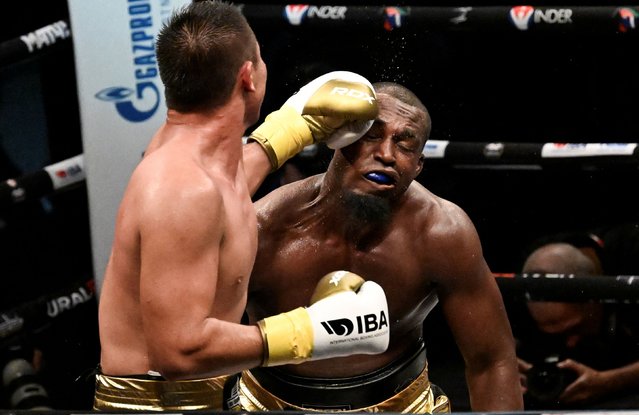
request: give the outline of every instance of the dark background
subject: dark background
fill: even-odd
[[[620,33],[612,16],[608,26],[519,31],[506,25],[481,25],[471,30],[411,25],[390,32],[367,24],[293,27],[266,19],[251,19],[270,73],[262,115],[278,108],[285,99],[310,78],[330,70],[353,70],[374,81],[397,81],[415,91],[429,109],[434,124],[431,139],[465,142],[638,142],[639,42],[636,32]],[[485,169],[429,160],[418,180],[439,195],[462,205],[477,227],[489,265],[496,272],[518,272],[526,245],[539,236],[559,231],[588,229],[639,219],[635,192],[639,173],[635,163],[575,162],[529,169],[513,168]],[[0,312],[29,304],[79,281],[93,279],[86,190],[82,184],[61,192],[0,208]],[[72,42],[68,41],[26,60],[0,67],[0,180],[19,176],[82,153]],[[94,303],[82,306],[68,316],[0,341],[0,360],[15,352],[15,342],[22,351],[43,350],[46,363],[43,382],[50,392],[54,408],[86,408],[90,403],[91,383],[74,380],[97,363],[98,350]],[[13,12],[0,14],[0,43],[68,17],[66,0],[15,2]],[[429,344],[432,376],[453,399],[453,410],[468,409],[458,357],[443,353],[452,340],[439,324],[437,310],[428,329],[443,331],[435,336],[442,342]],[[484,1],[412,3],[421,6],[485,6]],[[321,171],[323,160],[293,160],[297,163],[314,162],[308,172]],[[598,3],[564,2],[562,7],[593,5]],[[263,191],[277,183],[278,177],[271,177]],[[490,2],[490,6],[513,5],[505,2]]]

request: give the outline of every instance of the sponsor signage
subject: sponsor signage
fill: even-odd
[[[94,271],[98,292],[111,248],[116,214],[124,189],[148,142],[165,117],[166,113],[162,86],[157,67],[155,52],[155,37],[174,9],[190,2],[186,0],[105,0],[97,2],[82,0],[68,0],[70,24],[72,30],[83,142],[84,158],[89,202]],[[53,180],[67,180],[83,168],[79,162],[76,169],[71,166],[61,175],[56,172]]]

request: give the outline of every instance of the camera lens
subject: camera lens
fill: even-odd
[[[43,386],[39,384],[35,371],[32,365],[24,359],[17,358],[7,362],[2,371],[2,377],[5,395],[11,408],[20,409],[35,409],[44,410],[51,409],[48,395]]]
[[[559,403],[558,398],[567,386],[575,380],[576,376],[574,372],[566,369],[561,369],[555,365],[561,360],[558,356],[549,356],[540,363],[533,366],[527,373],[527,395],[529,402],[534,405],[542,405],[548,408],[556,407]]]

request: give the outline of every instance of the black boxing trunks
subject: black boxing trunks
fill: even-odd
[[[369,374],[347,378],[339,378],[331,379],[302,377],[288,374],[276,368],[258,368],[243,372],[241,376],[234,386],[227,404],[229,408],[244,411],[292,410],[310,412],[386,412],[437,413],[451,411],[449,400],[436,385],[431,384],[428,378],[428,373],[425,346],[421,341],[418,346],[405,356],[387,366]]]
[[[173,381],[168,381],[160,376],[148,375],[112,376],[96,373],[96,386],[93,409],[105,411],[176,411],[199,410],[223,410],[223,389],[228,376],[193,380]]]

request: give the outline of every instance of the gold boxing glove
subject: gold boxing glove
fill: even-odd
[[[326,275],[318,282],[309,307],[300,307],[294,310],[260,320],[258,324],[262,334],[264,345],[263,366],[271,366],[300,363],[311,360],[316,360],[356,354],[377,354],[386,351],[389,341],[389,329],[388,308],[385,293],[377,283],[365,280],[356,274],[346,271],[336,271]]]
[[[317,142],[324,142],[332,149],[341,148],[354,142],[363,136],[371,126],[378,113],[378,109],[375,92],[370,82],[360,75],[345,71],[334,71],[319,77],[304,86],[286,101],[282,107],[268,115],[263,123],[254,130],[248,139],[258,142],[264,149],[268,156],[274,171],[282,166],[285,161],[299,153],[303,148]]]

